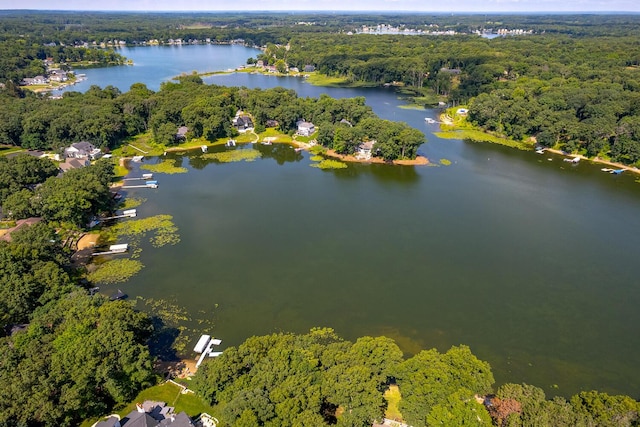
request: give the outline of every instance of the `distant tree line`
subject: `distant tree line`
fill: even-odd
[[[324,74],[345,77],[352,83],[382,83],[399,82],[418,91],[429,88],[450,104],[469,104],[469,120],[481,128],[518,140],[534,137],[542,146],[554,146],[570,152],[578,151],[590,156],[599,156],[628,164],[640,165],[640,48],[635,37],[572,37],[548,34],[539,36],[509,37],[487,40],[469,36],[449,37],[413,37],[370,35],[333,35],[293,37],[286,53],[287,62],[294,65],[313,64]]]
[[[76,63],[85,62],[101,66],[123,64],[127,59],[112,50],[58,45],[50,46],[21,39],[11,39],[0,42],[0,83],[19,85],[22,79],[46,74],[45,59],[50,58],[55,64],[62,64],[63,69]]]

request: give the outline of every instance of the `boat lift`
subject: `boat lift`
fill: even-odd
[[[194,351],[201,354],[196,364],[197,369],[203,361],[206,356],[213,357],[218,357],[223,353],[220,351],[212,351],[212,346],[217,346],[221,344],[222,340],[213,338],[208,335],[202,335],[194,348]]]
[[[114,254],[120,254],[124,253],[128,251],[128,244],[124,243],[126,244],[120,244],[112,245],[110,246],[108,251],[100,252],[93,253],[92,256],[96,256]]]

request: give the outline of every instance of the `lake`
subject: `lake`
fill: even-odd
[[[615,176],[600,172],[600,166],[584,162],[574,165],[563,162],[561,157],[524,152],[499,146],[436,138],[437,125],[425,123],[424,117],[437,117],[437,111],[404,109],[392,89],[344,89],[313,87],[301,79],[239,73],[206,77],[206,83],[232,86],[293,88],[303,97],[325,93],[334,97],[363,96],[381,118],[404,121],[426,133],[428,141],[418,150],[437,164],[440,158],[452,161],[450,166],[421,167],[351,164],[346,170],[324,171],[310,167],[309,153],[297,153],[285,145],[255,146],[263,155],[255,162],[221,164],[204,161],[197,152],[173,157],[190,171],[180,175],[158,175],[159,189],[129,190],[129,195],[148,199],[138,210],[140,217],[170,213],[180,231],[181,243],[160,249],[144,245],[140,258],[146,268],[126,284],[102,288],[107,293],[120,288],[132,297],[166,299],[186,309],[193,320],[185,323],[195,335],[203,331],[222,339],[224,345],[237,345],[250,336],[278,331],[304,332],[314,326],[329,326],[350,341],[364,335],[385,335],[393,338],[408,355],[433,346],[444,352],[452,345],[467,344],[478,357],[491,363],[497,382],[526,382],[543,388],[548,395],[566,395],[592,389],[640,397],[640,377],[636,362],[640,347],[640,265],[636,246],[640,240],[640,186],[631,174]],[[125,91],[138,80],[157,90],[161,81],[183,71],[234,68],[257,51],[239,46],[185,46],[173,48],[123,48],[122,53],[142,65],[87,70],[87,84],[113,84]],[[214,322],[214,328],[205,328],[198,319]],[[202,66],[204,56],[214,58]]]

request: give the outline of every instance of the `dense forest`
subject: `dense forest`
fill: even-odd
[[[546,400],[543,390],[527,385],[505,384],[492,393],[493,375],[488,364],[476,358],[467,346],[455,346],[443,354],[434,349],[422,351],[406,359],[393,340],[383,337],[363,337],[352,343],[342,339],[329,329],[315,329],[304,335],[282,333],[248,339],[241,346],[228,349],[218,358],[208,361],[202,366],[194,380],[194,388],[219,409],[224,425],[245,426],[316,426],[329,425],[370,427],[374,421],[381,421],[387,404],[383,395],[390,385],[399,387],[402,396],[398,407],[406,423],[415,427],[475,425],[520,426],[628,426],[637,424],[640,404],[629,397],[608,395],[596,392],[583,392],[567,400],[560,398]]]
[[[113,176],[113,164],[106,159],[86,168],[74,170],[58,178],[58,167],[53,161],[21,154],[12,158],[0,157],[0,180],[3,210],[22,210],[17,216],[41,215],[41,221],[12,232],[10,241],[0,241],[0,394],[0,426],[21,426],[78,425],[83,419],[102,414],[117,404],[127,403],[143,388],[156,382],[152,369],[152,360],[147,343],[153,332],[151,320],[146,314],[135,311],[130,302],[112,301],[98,294],[90,296],[80,271],[72,262],[69,242],[84,225],[87,218],[97,213],[110,212],[115,206],[109,189]]]

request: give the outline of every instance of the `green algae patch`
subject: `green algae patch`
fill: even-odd
[[[327,149],[324,147],[320,145],[314,145],[309,148],[309,152],[314,155],[316,155],[326,153]]]
[[[170,215],[157,215],[151,217],[140,219],[120,222],[113,227],[112,231],[120,237],[126,237],[143,236],[150,232],[154,233],[150,240],[151,244],[155,247],[161,247],[167,245],[176,245],[180,240],[178,229],[173,222],[173,217]]]
[[[329,159],[325,159],[317,163],[311,164],[310,166],[325,170],[330,169],[343,169],[348,167],[347,164],[337,160]]]
[[[189,314],[188,310],[173,299],[160,299],[136,297],[136,307],[153,315],[154,333],[149,343],[152,353],[157,354],[162,357],[167,348],[167,343],[177,354],[184,354],[191,343],[206,331],[214,330],[214,313],[218,306],[214,304],[207,308],[205,318],[194,317]],[[165,355],[171,356],[171,353]]]
[[[311,161],[320,162],[324,160],[324,157],[320,155],[313,155],[315,156],[311,156],[310,159]]]
[[[173,174],[184,173],[188,172],[187,168],[176,166],[176,161],[174,160],[168,159],[156,164],[144,164],[139,168],[155,173]]]
[[[452,130],[433,133],[438,137],[445,139],[453,139],[468,140],[476,142],[487,142],[511,147],[523,150],[531,150],[532,144],[521,142],[506,138],[486,133],[480,130],[468,129],[461,129],[457,130]]]
[[[211,160],[215,160],[219,162],[224,163],[246,161],[248,162],[253,161],[261,157],[261,153],[257,150],[253,149],[244,149],[242,150],[235,150],[213,153],[208,153],[202,154],[202,158]]]
[[[127,197],[120,206],[119,209],[124,210],[135,208],[142,205],[148,199],[144,198]]]
[[[453,163],[449,160],[445,158],[443,158],[439,160],[439,163],[444,166],[448,166],[452,164]]]
[[[125,282],[140,271],[143,267],[143,264],[139,260],[125,259],[114,259],[106,262],[102,264],[94,271],[88,274],[87,279],[93,283],[111,284]]]

